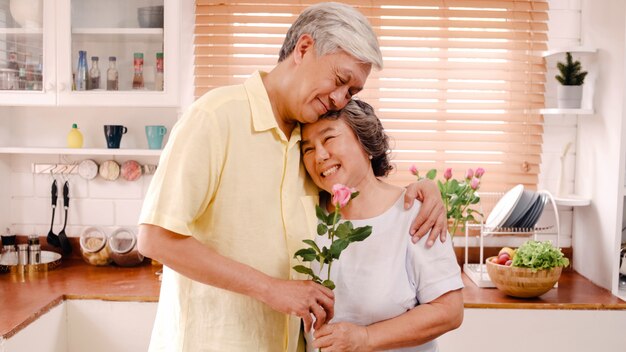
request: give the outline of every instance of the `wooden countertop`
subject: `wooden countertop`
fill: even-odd
[[[10,274],[0,274],[0,297],[2,297],[2,306],[0,310],[0,336],[5,339],[10,337],[66,299],[93,299],[119,301],[158,302],[160,283],[155,273],[160,268],[147,264],[132,268],[122,268],[113,266],[97,267],[88,265],[79,259],[65,259],[59,268],[46,273],[35,273],[22,275]],[[626,310],[626,303],[606,290],[595,285],[572,270],[563,271],[558,287],[538,298],[530,299],[519,299],[507,296],[496,289],[480,289],[463,274],[463,278],[465,285],[463,291],[466,308],[535,309],[569,309],[602,310],[617,309]]]

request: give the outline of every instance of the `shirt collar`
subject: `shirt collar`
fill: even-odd
[[[265,72],[257,71],[246,80],[244,84],[249,100],[253,123],[254,129],[257,132],[269,130],[273,128],[278,128],[278,124],[274,116],[271,103],[261,77],[267,74]]]
[[[275,129],[281,138],[285,138],[277,123],[267,91],[261,78],[268,73],[261,71],[256,71],[243,83],[248,96],[252,117],[253,127],[256,132],[260,132]],[[293,130],[289,139],[291,145],[293,145],[301,140],[301,128],[299,123]]]

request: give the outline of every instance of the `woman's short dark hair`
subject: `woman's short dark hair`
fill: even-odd
[[[322,119],[336,120],[341,119],[352,129],[365,152],[372,156],[371,163],[374,175],[378,177],[384,177],[393,169],[389,156],[389,138],[385,132],[381,122],[370,105],[363,101],[353,99],[342,109],[338,111],[331,111],[320,117]]]

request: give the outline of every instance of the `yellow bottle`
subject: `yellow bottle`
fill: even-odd
[[[77,126],[78,125],[74,123],[67,137],[67,144],[68,148],[82,148],[83,144],[83,137],[82,133],[78,130]]]

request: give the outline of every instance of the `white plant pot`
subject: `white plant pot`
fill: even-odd
[[[13,19],[24,28],[42,28],[43,8],[43,0],[10,0],[10,9]]]
[[[559,108],[572,108],[577,109],[581,107],[582,93],[582,85],[578,86],[571,86],[559,85],[557,89],[557,93],[558,105]]]

